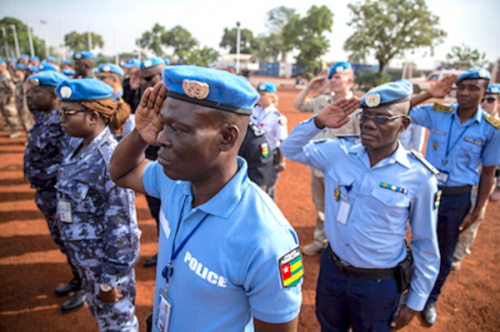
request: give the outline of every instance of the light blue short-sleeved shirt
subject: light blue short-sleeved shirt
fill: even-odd
[[[153,331],[159,331],[155,325],[158,313],[159,292],[165,288],[165,281],[161,272],[170,261],[174,238],[176,248],[208,213],[208,216],[190,238],[173,263],[174,273],[169,283],[168,294],[173,304],[170,331],[254,331],[252,317],[268,323],[287,323],[299,315],[301,303],[301,282],[295,287],[283,287],[279,260],[289,252],[298,252],[297,235],[274,202],[260,189],[248,179],[246,162],[242,158],[238,158],[239,171],[216,196],[204,204],[192,209],[192,188],[189,182],[171,180],[164,174],[162,166],[156,162],[150,163],[143,173],[143,183],[148,194],[161,199],[160,228],[153,320]]]
[[[485,119],[485,113],[479,105],[474,117],[461,125],[457,112],[458,104],[445,105],[435,104],[430,104],[414,107],[410,112],[410,116],[413,122],[426,127],[430,130],[426,151],[426,158],[435,168],[450,174],[446,183],[440,183],[441,186],[450,187],[468,185],[478,185],[479,177],[478,166],[480,160],[484,166],[495,166],[500,164],[500,131]]]
[[[435,205],[437,189],[437,181],[434,174],[400,144],[394,154],[371,167],[368,154],[362,144],[343,139],[332,139],[324,141],[311,141],[321,130],[314,125],[314,117],[294,127],[288,138],[284,141],[281,148],[285,157],[322,170],[325,175],[325,233],[332,249],[340,258],[358,268],[376,269],[393,268],[406,257],[405,239],[407,231],[407,222],[409,218],[412,234],[411,244],[414,260],[414,266],[407,305],[414,310],[422,310],[438,275],[440,262],[436,232],[437,212]],[[346,202],[351,206],[346,218],[341,218],[339,211],[342,202]]]

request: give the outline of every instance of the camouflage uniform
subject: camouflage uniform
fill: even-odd
[[[14,96],[15,86],[7,70],[2,74],[0,74],[0,109],[1,113],[5,118],[7,123],[14,132],[19,130],[19,123],[17,117],[17,113],[14,104]]]
[[[138,331],[138,323],[135,313],[135,277],[134,266],[138,260],[140,232],[138,228],[135,207],[135,196],[133,191],[116,186],[111,180],[108,167],[111,155],[117,144],[108,126],[88,146],[75,156],[76,148],[68,152],[60,166],[57,187],[59,201],[71,204],[71,222],[64,222],[60,212],[58,218],[62,238],[68,249],[68,253],[78,270],[82,279],[90,311],[97,320],[100,331]],[[113,303],[102,302],[98,296],[101,283],[116,288],[123,298]]]
[[[23,80],[19,79],[15,84],[15,106],[20,116],[23,127],[27,134],[30,131],[34,124],[34,118],[33,114],[29,111],[27,106],[26,91]]]
[[[30,135],[24,156],[24,172],[31,184],[31,187],[36,189],[35,200],[38,207],[45,217],[51,236],[53,240],[65,255],[66,251],[64,244],[61,240],[59,228],[56,220],[57,204],[57,192],[54,186],[57,181],[57,172],[65,152],[69,148],[70,142],[70,137],[66,135],[61,129],[59,119],[60,113],[57,109],[47,113],[39,112],[40,116],[30,132]],[[75,276],[78,277],[78,272],[68,260]]]

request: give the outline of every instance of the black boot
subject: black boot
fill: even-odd
[[[78,290],[81,289],[81,280],[76,278],[74,278],[71,280],[66,284],[59,286],[55,288],[54,293],[58,296],[66,296],[70,294],[70,293]]]
[[[154,255],[154,256],[147,260],[143,262],[143,266],[145,267],[149,267],[156,266],[157,264],[157,255]]]
[[[77,310],[82,307],[85,303],[86,299],[85,292],[83,289],[80,289],[75,291],[73,296],[63,303],[61,307],[61,311],[64,313],[69,313]]]

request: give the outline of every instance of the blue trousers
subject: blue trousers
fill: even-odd
[[[396,279],[382,280],[374,280],[347,275],[340,271],[331,260],[327,248],[323,253],[321,258],[316,297],[316,314],[321,326],[321,332],[347,332],[351,326],[353,332],[364,331],[391,331],[390,323],[396,315],[402,295],[397,290]]]
[[[437,232],[441,261],[439,274],[428,300],[428,303],[436,302],[441,292],[442,287],[451,270],[455,248],[459,240],[460,233],[458,228],[467,214],[469,213],[471,206],[470,193],[456,195],[442,195],[438,213]]]

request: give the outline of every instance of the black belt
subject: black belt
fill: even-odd
[[[396,277],[397,268],[381,269],[371,269],[357,268],[352,266],[348,263],[344,261],[335,254],[328,244],[328,249],[330,258],[339,269],[345,274],[363,278],[372,279],[392,279]]]
[[[472,185],[463,185],[465,186],[451,187],[440,187],[438,188],[442,191],[442,195],[458,195],[467,193],[471,193],[470,192],[472,188]]]

